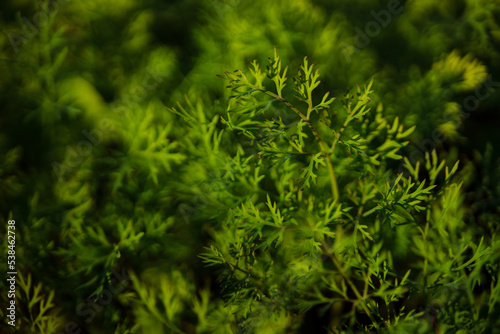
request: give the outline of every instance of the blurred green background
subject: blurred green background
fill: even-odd
[[[391,118],[398,117],[407,127],[418,126],[405,153],[416,160],[434,148],[446,159],[460,159],[469,222],[486,230],[490,224],[498,224],[500,215],[500,138],[500,0],[420,0],[416,1],[358,0],[275,0],[123,0],[53,1],[3,0],[0,6],[0,190],[0,222],[15,219],[18,225],[17,268],[39,285],[46,296],[54,289],[54,312],[43,321],[75,322],[86,333],[120,333],[138,324],[160,334],[164,324],[144,314],[128,297],[133,292],[122,293],[88,323],[76,312],[79,304],[103,289],[110,272],[124,268],[139,275],[142,281],[133,283],[136,291],[151,288],[166,280],[174,281],[181,296],[172,317],[184,332],[214,331],[220,322],[220,333],[225,332],[223,301],[204,323],[184,304],[184,297],[217,290],[214,274],[197,256],[209,238],[208,228],[215,214],[238,201],[219,195],[222,207],[203,207],[185,223],[180,208],[204,191],[199,183],[210,178],[211,166],[207,166],[200,141],[194,140],[187,123],[164,108],[188,101],[196,108],[204,108],[209,116],[224,115],[228,94],[217,74],[238,68],[245,69],[253,58],[265,65],[275,45],[284,62],[298,66],[305,55],[321,68],[323,87],[338,97],[348,87],[365,84],[374,77],[374,106],[380,105]],[[29,309],[20,305],[19,316],[29,317]],[[24,331],[29,332],[29,321],[25,319]]]

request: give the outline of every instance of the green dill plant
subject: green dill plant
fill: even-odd
[[[382,104],[372,109],[371,100],[373,78],[368,84],[346,92],[339,100],[320,89],[319,72],[305,57],[290,85],[289,66],[284,66],[276,50],[265,71],[256,60],[252,62],[248,74],[240,70],[223,73],[230,95],[226,116],[221,120],[236,137],[251,143],[255,147],[244,163],[250,179],[260,182],[258,192],[238,205],[211,231],[213,242],[200,256],[207,265],[217,268],[223,297],[240,328],[250,332],[289,331],[307,332],[309,318],[328,319],[321,329],[334,333],[360,332],[423,333],[463,328],[492,332],[498,305],[498,240],[497,236],[479,237],[468,230],[463,221],[461,183],[455,176],[459,165],[458,161],[449,166],[433,151],[426,154],[424,161],[413,164],[402,154],[415,127],[404,128],[397,118],[390,121],[384,117]],[[483,290],[479,304],[471,296],[482,282]],[[394,172],[399,161],[403,161],[404,171]],[[293,122],[285,125],[283,115]]]

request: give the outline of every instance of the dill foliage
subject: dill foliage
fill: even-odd
[[[345,92],[340,101],[320,88],[319,71],[305,58],[291,81],[289,66],[284,67],[276,49],[265,71],[256,60],[251,63],[248,73],[238,70],[222,74],[231,93],[226,117],[221,120],[233,134],[237,150],[236,169],[246,171],[245,178],[255,191],[231,210],[211,231],[213,241],[200,256],[206,264],[219,270],[220,289],[229,310],[244,331],[253,332],[303,330],[312,314],[326,321],[323,328],[333,333],[356,332],[426,333],[434,331],[436,321],[443,332],[448,328],[473,328],[479,332],[492,331],[498,312],[498,276],[499,244],[496,236],[478,236],[471,227],[464,224],[461,191],[462,183],[456,176],[458,162],[449,165],[433,151],[425,155],[425,161],[413,164],[401,153],[415,127],[405,129],[396,118],[390,122],[385,116],[381,104],[373,110],[371,100],[373,81]],[[251,149],[243,150],[241,142],[246,141]]]
[[[240,1],[88,1],[6,1],[1,39],[0,82],[3,111],[0,124],[0,221],[16,219],[16,329],[6,324],[6,279],[1,287],[0,332],[35,333],[365,333],[496,333],[500,327],[500,249],[499,228],[500,168],[492,145],[469,161],[457,160],[464,114],[461,95],[482,92],[481,109],[497,108],[498,64],[499,5],[487,0],[441,1],[407,1],[404,12],[365,49],[355,48],[353,28],[364,26],[372,7],[352,6],[352,0]],[[246,71],[230,71],[274,44],[283,45],[282,60],[276,49],[264,66],[255,60]],[[321,72],[308,58],[296,59],[299,54],[312,54],[325,70]],[[44,24],[33,28],[33,18],[51,12]],[[423,147],[420,160],[409,154],[416,143]],[[445,145],[434,137],[435,129],[446,137]],[[6,230],[2,227],[3,250],[7,250]],[[432,148],[419,140],[433,137]],[[190,23],[202,18],[205,26]],[[7,263],[7,253],[2,251],[2,263]],[[377,71],[374,80],[363,81]]]

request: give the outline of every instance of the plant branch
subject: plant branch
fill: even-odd
[[[302,120],[304,120],[311,130],[318,141],[322,151],[327,158],[327,166],[329,171],[329,175],[331,182],[332,194],[335,202],[338,200],[339,196],[338,186],[335,173],[331,159],[331,155],[326,144],[320,137],[317,131],[308,118],[299,110],[294,106],[287,100],[280,96],[279,96],[272,92],[265,90],[259,89],[264,93],[284,103],[300,116]]]
[[[320,239],[321,245],[324,251],[329,257],[334,264],[338,271],[341,275],[346,281],[353,291],[361,305],[363,309],[370,319],[377,330],[379,329],[379,327],[373,316],[368,308],[365,303],[365,297],[361,295],[361,294],[350,278],[347,274],[342,266],[335,256],[330,250],[324,239]]]

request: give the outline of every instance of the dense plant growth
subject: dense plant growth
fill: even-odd
[[[306,107],[295,106],[286,86],[288,67],[283,68],[277,52],[264,73],[257,62],[253,62],[248,75],[239,70],[224,73],[233,94],[225,123],[235,132],[248,138],[255,147],[254,154],[245,158],[238,169],[246,169],[246,177],[252,185],[271,178],[246,201],[237,206],[213,232],[214,242],[201,256],[207,264],[219,267],[222,291],[235,315],[245,327],[300,328],[307,312],[315,308],[333,322],[328,328],[333,332],[350,329],[428,332],[434,325],[428,320],[437,315],[441,330],[471,325],[476,314],[476,328],[481,331],[492,330],[497,312],[498,244],[496,237],[484,239],[470,233],[462,221],[461,183],[452,181],[458,162],[449,170],[434,151],[426,156],[425,163],[413,165],[404,157],[406,173],[394,174],[391,170],[392,161],[404,159],[398,153],[413,129],[405,129],[396,119],[390,123],[384,118],[382,108],[370,111],[372,81],[362,89],[358,86],[354,93],[347,91],[338,103],[326,93],[318,98],[312,93],[319,85],[319,73],[305,58],[294,80],[295,101]],[[458,298],[463,289],[462,311],[444,307],[438,312],[421,307],[437,301],[445,304],[445,298]],[[485,280],[489,286],[481,293],[483,302],[465,298]],[[485,319],[479,319],[480,309],[486,309]],[[261,177],[263,168],[272,170]]]
[[[497,135],[500,76],[498,0],[421,1],[367,0],[354,7],[352,1],[288,0],[91,1],[86,2],[7,0],[0,5],[0,104],[0,224],[2,277],[7,278],[7,220],[16,220],[16,328],[7,324],[8,281],[1,279],[0,333],[359,333],[496,333],[500,327],[499,246],[500,198],[499,140]]]

